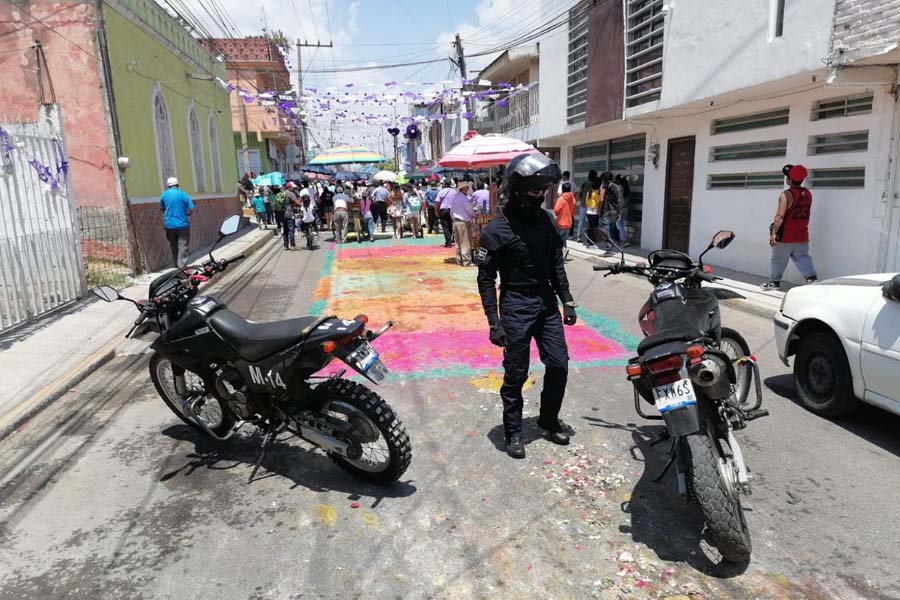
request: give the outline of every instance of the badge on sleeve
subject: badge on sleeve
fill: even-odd
[[[476,251],[474,255],[476,264],[486,264],[489,259],[489,252],[484,246],[480,246]]]

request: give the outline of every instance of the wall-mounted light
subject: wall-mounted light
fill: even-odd
[[[117,163],[119,170],[124,172],[130,165],[130,158],[126,156],[121,156],[117,158]]]
[[[659,143],[654,142],[649,145],[648,150],[648,157],[649,161],[653,164],[654,168],[658,168],[660,149]]]

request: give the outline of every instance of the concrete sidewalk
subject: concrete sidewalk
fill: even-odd
[[[776,291],[762,291],[759,286],[764,282],[766,278],[759,277],[722,268],[711,265],[715,276],[723,278],[715,286],[737,292],[745,296],[745,300],[736,299],[723,301],[723,304],[732,308],[768,318],[773,317],[779,309],[786,290]],[[611,264],[618,261],[620,257],[618,253],[611,257],[603,257],[604,250],[586,246],[580,242],[568,241],[567,246],[570,252],[570,256],[582,258],[600,264]],[[631,265],[646,262],[646,257],[649,252],[636,248],[628,247],[625,253],[625,263]],[[791,286],[783,284],[788,290]]]
[[[0,336],[0,360],[3,375],[0,379],[0,439],[11,433],[30,417],[67,392],[100,366],[115,356],[117,346],[125,341],[124,336],[132,326],[137,314],[134,306],[126,302],[107,303],[89,295],[76,303],[35,320]],[[248,255],[271,243],[281,243],[270,230],[259,230],[255,226],[246,228],[237,236],[222,243],[213,254],[222,259],[243,253]],[[133,285],[121,291],[124,296],[136,299],[146,299],[150,282],[163,272],[141,275]],[[208,247],[191,255],[191,263],[202,262],[208,253]]]

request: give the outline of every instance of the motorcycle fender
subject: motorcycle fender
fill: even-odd
[[[721,288],[706,288],[711,291],[712,291],[716,298],[720,300],[741,299],[746,299],[745,296],[735,291]]]
[[[700,430],[700,421],[697,403],[684,407],[662,413],[667,428],[670,434],[674,437],[687,436],[695,433]]]

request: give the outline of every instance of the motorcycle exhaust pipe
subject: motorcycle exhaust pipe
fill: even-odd
[[[693,370],[693,377],[696,384],[702,387],[709,387],[715,384],[722,376],[722,371],[717,361],[710,358],[706,358],[699,363]]]
[[[725,373],[726,365],[717,357],[707,357],[691,369],[691,378],[696,385],[704,390],[707,396],[712,399],[720,399],[728,397],[731,392],[731,385]]]

